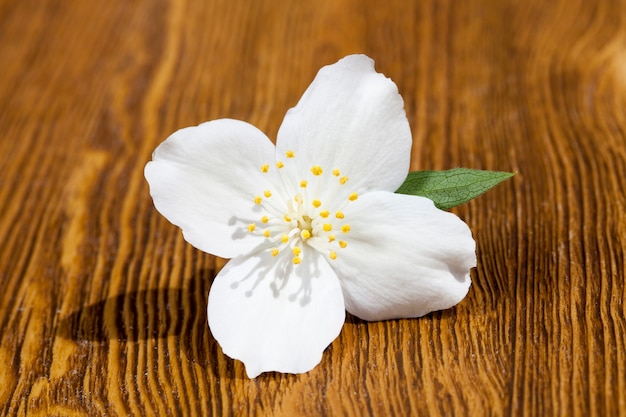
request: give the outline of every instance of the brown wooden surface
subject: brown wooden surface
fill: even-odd
[[[0,0],[0,416],[227,416],[231,415],[394,416],[553,416],[626,416],[626,321],[625,317],[626,209],[626,1],[546,0],[295,1],[85,0]],[[295,104],[320,67],[356,51],[375,58],[378,70],[395,80],[404,99],[414,138],[413,169],[472,168],[519,171],[519,176],[455,211],[470,224],[477,241],[478,262],[469,296],[456,308],[419,319],[366,323],[350,317],[318,367],[304,375],[266,374],[248,381],[242,365],[224,356],[206,326],[206,300],[212,279],[225,261],[195,250],[183,240],[181,233],[154,210],[142,170],[155,146],[176,129],[220,117],[245,119],[274,137],[286,110]]]

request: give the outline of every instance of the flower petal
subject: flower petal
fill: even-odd
[[[261,251],[255,255],[232,259],[220,272],[211,286],[208,305],[208,321],[213,335],[220,344],[226,355],[244,362],[248,376],[252,379],[263,372],[274,371],[293,373],[307,372],[320,362],[324,349],[338,336],[345,318],[345,311],[342,293],[337,277],[328,264],[316,251],[309,248],[302,255],[302,263],[293,266],[290,251],[281,252],[275,259],[268,251]]]
[[[254,203],[255,195],[263,195],[264,190],[271,190],[283,204],[286,199],[279,196],[283,191],[283,183],[276,169],[269,169],[265,174],[261,169],[264,164],[273,164],[275,149],[272,143],[260,130],[245,122],[228,119],[222,119],[179,130],[158,146],[153,155],[153,160],[146,165],[145,174],[155,206],[170,222],[182,228],[185,239],[200,250],[228,258],[251,252],[256,247],[264,242],[263,235],[248,232],[248,225],[260,221],[265,207]]]
[[[476,265],[475,244],[468,226],[454,214],[437,209],[431,200],[421,197],[403,195],[386,192],[372,192],[364,195],[345,209],[345,219],[350,221],[351,230],[346,236],[347,247],[339,250],[337,258],[332,265],[340,278],[348,312],[364,320],[378,320],[421,316],[433,311],[452,307],[465,297],[471,282],[470,269]]]
[[[277,158],[282,159],[287,151],[294,151],[293,163],[297,164],[297,176],[302,177],[309,175],[312,166],[317,165],[329,173],[334,169],[341,169],[341,174],[349,177],[352,191],[382,190],[395,191],[406,178],[409,167],[412,138],[402,99],[394,82],[374,70],[374,62],[365,55],[352,55],[321,69],[296,106],[288,111],[278,133],[277,144]]]

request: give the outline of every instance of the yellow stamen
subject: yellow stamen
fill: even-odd
[[[354,201],[357,200],[358,196],[359,195],[355,192],[354,192],[350,194],[348,198],[350,201]]]
[[[292,252],[296,257],[300,255],[301,253],[301,249],[297,246],[295,246],[292,250]]]
[[[327,210],[324,210],[320,211],[319,215],[323,218],[327,218],[329,215],[329,211]]]
[[[301,258],[297,256],[293,258],[293,264],[298,265],[296,264],[300,264],[302,260],[301,259]]]
[[[328,237],[328,241],[331,242],[335,241],[336,238],[334,234],[329,234]]]
[[[300,183],[300,187],[302,188],[306,188],[308,183],[306,180],[301,180]]]
[[[290,222],[293,220],[286,214],[285,213],[284,217],[283,217],[286,222]]]
[[[339,211],[337,211],[335,215],[335,217],[339,219],[343,219],[345,217],[343,212]]]
[[[288,235],[287,234],[283,234],[281,237],[281,241],[284,243],[287,243],[289,239]]]
[[[284,167],[284,163],[282,161],[278,161],[277,163],[276,161],[276,167],[280,169]]]
[[[287,158],[291,158],[295,157],[295,154],[293,150],[287,150],[285,154]]]
[[[311,173],[312,171],[313,175],[318,176],[322,174],[323,172],[322,168],[318,165],[316,165],[311,168]]]
[[[348,224],[341,226],[341,231],[344,233],[348,233],[351,229],[350,225],[346,225]]]
[[[349,178],[346,176],[344,176],[340,178],[339,181],[341,185],[345,184],[348,180]]]
[[[311,237],[311,234],[309,230],[306,229],[301,231],[301,237],[303,240],[307,240],[308,239]]]
[[[265,173],[267,173],[269,169],[269,164],[263,164],[261,167],[261,171]]]
[[[271,230],[265,230],[263,234],[265,236],[263,237],[269,238],[271,234],[270,231]]]
[[[278,255],[279,251],[277,248],[273,248],[271,252],[272,256],[275,257]]]
[[[254,200],[255,204],[260,205],[262,201],[262,197],[260,196],[255,196]]]
[[[319,208],[321,205],[321,201],[316,199],[312,201],[312,205],[316,208]]]
[[[272,195],[271,191],[269,190],[265,190],[264,192],[264,196],[267,198],[271,197]]]
[[[336,252],[332,251],[330,251],[329,255],[330,259],[334,260],[338,257],[337,256]]]
[[[332,172],[333,175],[335,176],[339,176],[340,174],[340,170],[338,169],[334,169]]]
[[[255,228],[256,228],[256,224],[252,223],[248,225],[248,231],[250,232],[254,232]]]
[[[347,242],[346,242],[342,240],[339,241],[339,245],[342,249],[343,248],[347,247]]]
[[[331,231],[332,229],[332,225],[327,223],[325,224],[323,224],[323,230],[327,232]]]
[[[267,224],[269,220],[269,217],[267,216],[263,216],[261,219],[262,223]]]

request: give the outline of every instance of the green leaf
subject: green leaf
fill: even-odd
[[[418,171],[410,172],[405,181],[395,193],[422,196],[431,199],[439,209],[445,210],[465,203],[479,196],[503,181],[512,177],[515,173],[467,169],[468,168],[458,168],[444,171]]]

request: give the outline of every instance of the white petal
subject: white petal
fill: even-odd
[[[276,150],[267,136],[253,126],[244,122],[228,119],[221,119],[176,131],[155,150],[152,161],[146,165],[145,174],[155,206],[170,222],[182,228],[185,239],[194,246],[206,252],[228,258],[251,252],[254,248],[265,241],[260,233],[249,233],[248,228],[249,223],[260,222],[265,207],[255,204],[254,197],[268,190],[275,194],[273,198],[284,203],[282,180],[273,165]],[[271,165],[267,173],[260,171],[263,164]]]
[[[468,226],[454,214],[437,209],[430,199],[386,192],[373,192],[362,196],[345,209],[345,221],[351,225],[351,231],[342,237],[348,244],[346,248],[337,250],[338,256],[332,265],[340,278],[348,312],[366,320],[378,320],[421,316],[433,311],[452,307],[465,297],[471,282],[469,269],[476,265],[475,244]]]
[[[382,190],[395,191],[406,178],[409,167],[412,138],[402,99],[394,82],[374,70],[374,61],[363,55],[350,55],[334,64],[322,68],[295,107],[289,110],[278,132],[277,145],[277,158],[283,158],[286,151],[293,150],[296,156],[288,162],[297,164],[297,176],[304,177],[310,174],[312,165],[320,165],[329,176],[332,169],[340,169],[342,175],[349,177],[349,183],[353,191]]]
[[[224,354],[244,362],[248,376],[252,379],[263,372],[272,371],[291,373],[307,372],[320,362],[324,349],[338,336],[345,318],[345,311],[342,293],[337,277],[328,264],[316,251],[310,249],[302,253],[302,264],[295,265],[291,262],[292,256],[288,249],[274,258],[266,250],[251,256],[233,259],[220,272],[211,286],[208,305],[208,321],[213,335],[221,346]]]

